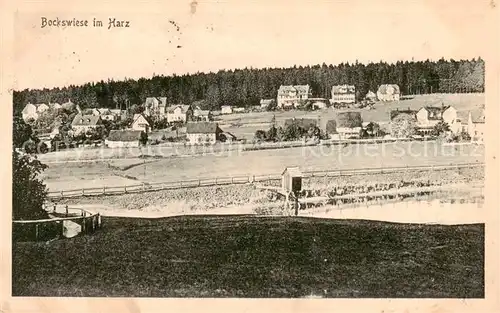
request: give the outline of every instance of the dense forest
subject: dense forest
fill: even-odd
[[[430,93],[469,92],[484,92],[484,61],[479,58],[470,60],[453,60],[397,62],[392,65],[384,62],[363,64],[357,62],[353,64],[345,63],[334,65],[295,66],[291,68],[278,68],[223,70],[216,73],[200,73],[177,76],[155,76],[151,78],[129,79],[122,81],[103,81],[76,86],[72,85],[63,88],[41,89],[28,89],[21,91],[13,91],[14,113],[19,113],[27,102],[37,103],[57,102],[62,103],[70,99],[84,108],[91,107],[125,108],[135,104],[141,104],[148,96],[166,96],[170,104],[180,103],[189,104],[202,99],[207,109],[219,109],[222,104],[244,106],[258,105],[261,98],[275,98],[280,85],[301,84],[309,84],[312,88],[314,97],[330,98],[331,86],[339,84],[352,84],[356,86],[356,91],[359,101],[370,90],[375,92],[380,84],[393,83],[400,85],[402,95]]]

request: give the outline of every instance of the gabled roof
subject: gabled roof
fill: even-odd
[[[476,124],[480,124],[485,123],[485,115],[483,110],[476,110],[470,112],[472,123]]]
[[[157,102],[159,107],[166,107],[167,105],[167,97],[147,97],[145,103],[146,106],[151,106],[156,102]]]
[[[190,105],[184,105],[178,104],[180,105],[173,105],[169,107],[168,108],[167,112],[170,113],[174,113],[174,110],[179,107],[181,108],[182,112],[182,113],[186,113],[191,107]]]
[[[197,116],[209,116],[211,113],[211,111],[209,110],[195,110],[194,115]]]
[[[290,173],[290,176],[297,177],[302,177],[303,175],[299,168],[300,167],[287,167],[283,170],[282,175],[286,172]]]
[[[292,86],[298,91],[296,92],[303,93],[309,93],[310,89],[310,86],[308,85],[294,85],[296,86]]]
[[[101,121],[100,117],[98,116],[77,114],[74,118],[72,122],[72,126],[93,126],[98,125]]]
[[[427,118],[430,120],[439,120],[442,118],[442,114],[451,106],[444,106],[438,107],[430,106],[426,106],[422,108],[424,109],[428,112],[427,114]]]
[[[188,122],[186,126],[186,133],[191,134],[200,133],[209,134],[213,133],[217,133],[218,129],[218,124],[213,122]]]
[[[127,141],[125,142],[137,141],[140,139],[142,131],[138,130],[111,130],[107,138],[105,138],[109,141]]]
[[[396,110],[392,110],[390,113],[390,119],[393,120],[394,118],[400,114],[407,114],[413,117],[416,117],[416,113],[419,111],[409,109],[405,110],[401,110],[397,109]]]
[[[369,90],[367,94],[366,95],[367,98],[371,97],[375,98],[373,97],[376,97],[376,94],[370,90]]]
[[[308,85],[294,85],[296,86],[288,85],[281,85],[278,90],[278,94],[283,93],[293,92],[302,93],[309,93],[310,91],[310,86]]]
[[[398,85],[396,84],[383,84],[379,86],[377,93],[386,94],[387,94],[388,87],[392,87],[394,91],[394,94],[400,94],[400,89]]]
[[[350,85],[344,84],[346,85],[340,85],[332,86],[332,92],[335,94],[351,94],[355,93],[355,87],[354,85]]]
[[[150,122],[149,121],[144,114],[140,113],[138,114],[134,114],[133,119],[132,125],[133,124],[135,124],[139,118],[140,120],[141,116],[147,123],[149,126],[150,124]]]

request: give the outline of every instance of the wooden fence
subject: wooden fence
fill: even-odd
[[[82,234],[92,233],[101,227],[101,214],[90,212],[82,209],[57,206],[55,206],[46,209],[54,218],[35,220],[14,220],[12,225],[13,241],[30,241],[49,240],[62,237],[64,234],[64,226],[65,222],[72,222],[80,225]]]
[[[57,199],[86,196],[114,195],[152,191],[156,191],[173,189],[199,187],[253,183],[280,180],[282,174],[271,174],[269,175],[251,175],[227,177],[205,178],[190,180],[165,182],[151,183],[144,183],[132,185],[116,186],[108,186],[55,191],[49,191],[48,195],[49,199]],[[480,167],[484,167],[484,163],[466,163],[464,164],[434,165],[426,166],[412,166],[372,168],[343,169],[306,171],[302,172],[304,178],[317,177],[335,177],[374,174],[384,174],[398,172],[425,170],[444,170]]]

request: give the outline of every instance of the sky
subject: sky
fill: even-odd
[[[295,65],[332,64],[357,60],[362,63],[384,61],[438,59],[442,57],[458,59],[487,57],[488,51],[487,32],[496,3],[491,0],[335,0],[287,1],[243,0],[210,1],[194,0],[117,2],[109,1],[99,3],[90,1],[80,2],[43,1],[37,2],[25,0],[18,5],[14,19],[14,89],[62,87],[71,84],[76,85],[94,81],[190,73],[249,67],[286,67]],[[41,17],[86,20],[91,24],[94,18],[102,20],[104,27],[57,28],[53,27],[41,28]],[[108,28],[109,17],[129,21],[129,28]]]

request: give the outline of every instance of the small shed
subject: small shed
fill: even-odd
[[[302,188],[302,179],[303,175],[299,169],[298,167],[286,167],[282,173],[282,187],[285,192],[297,192],[301,190]]]

